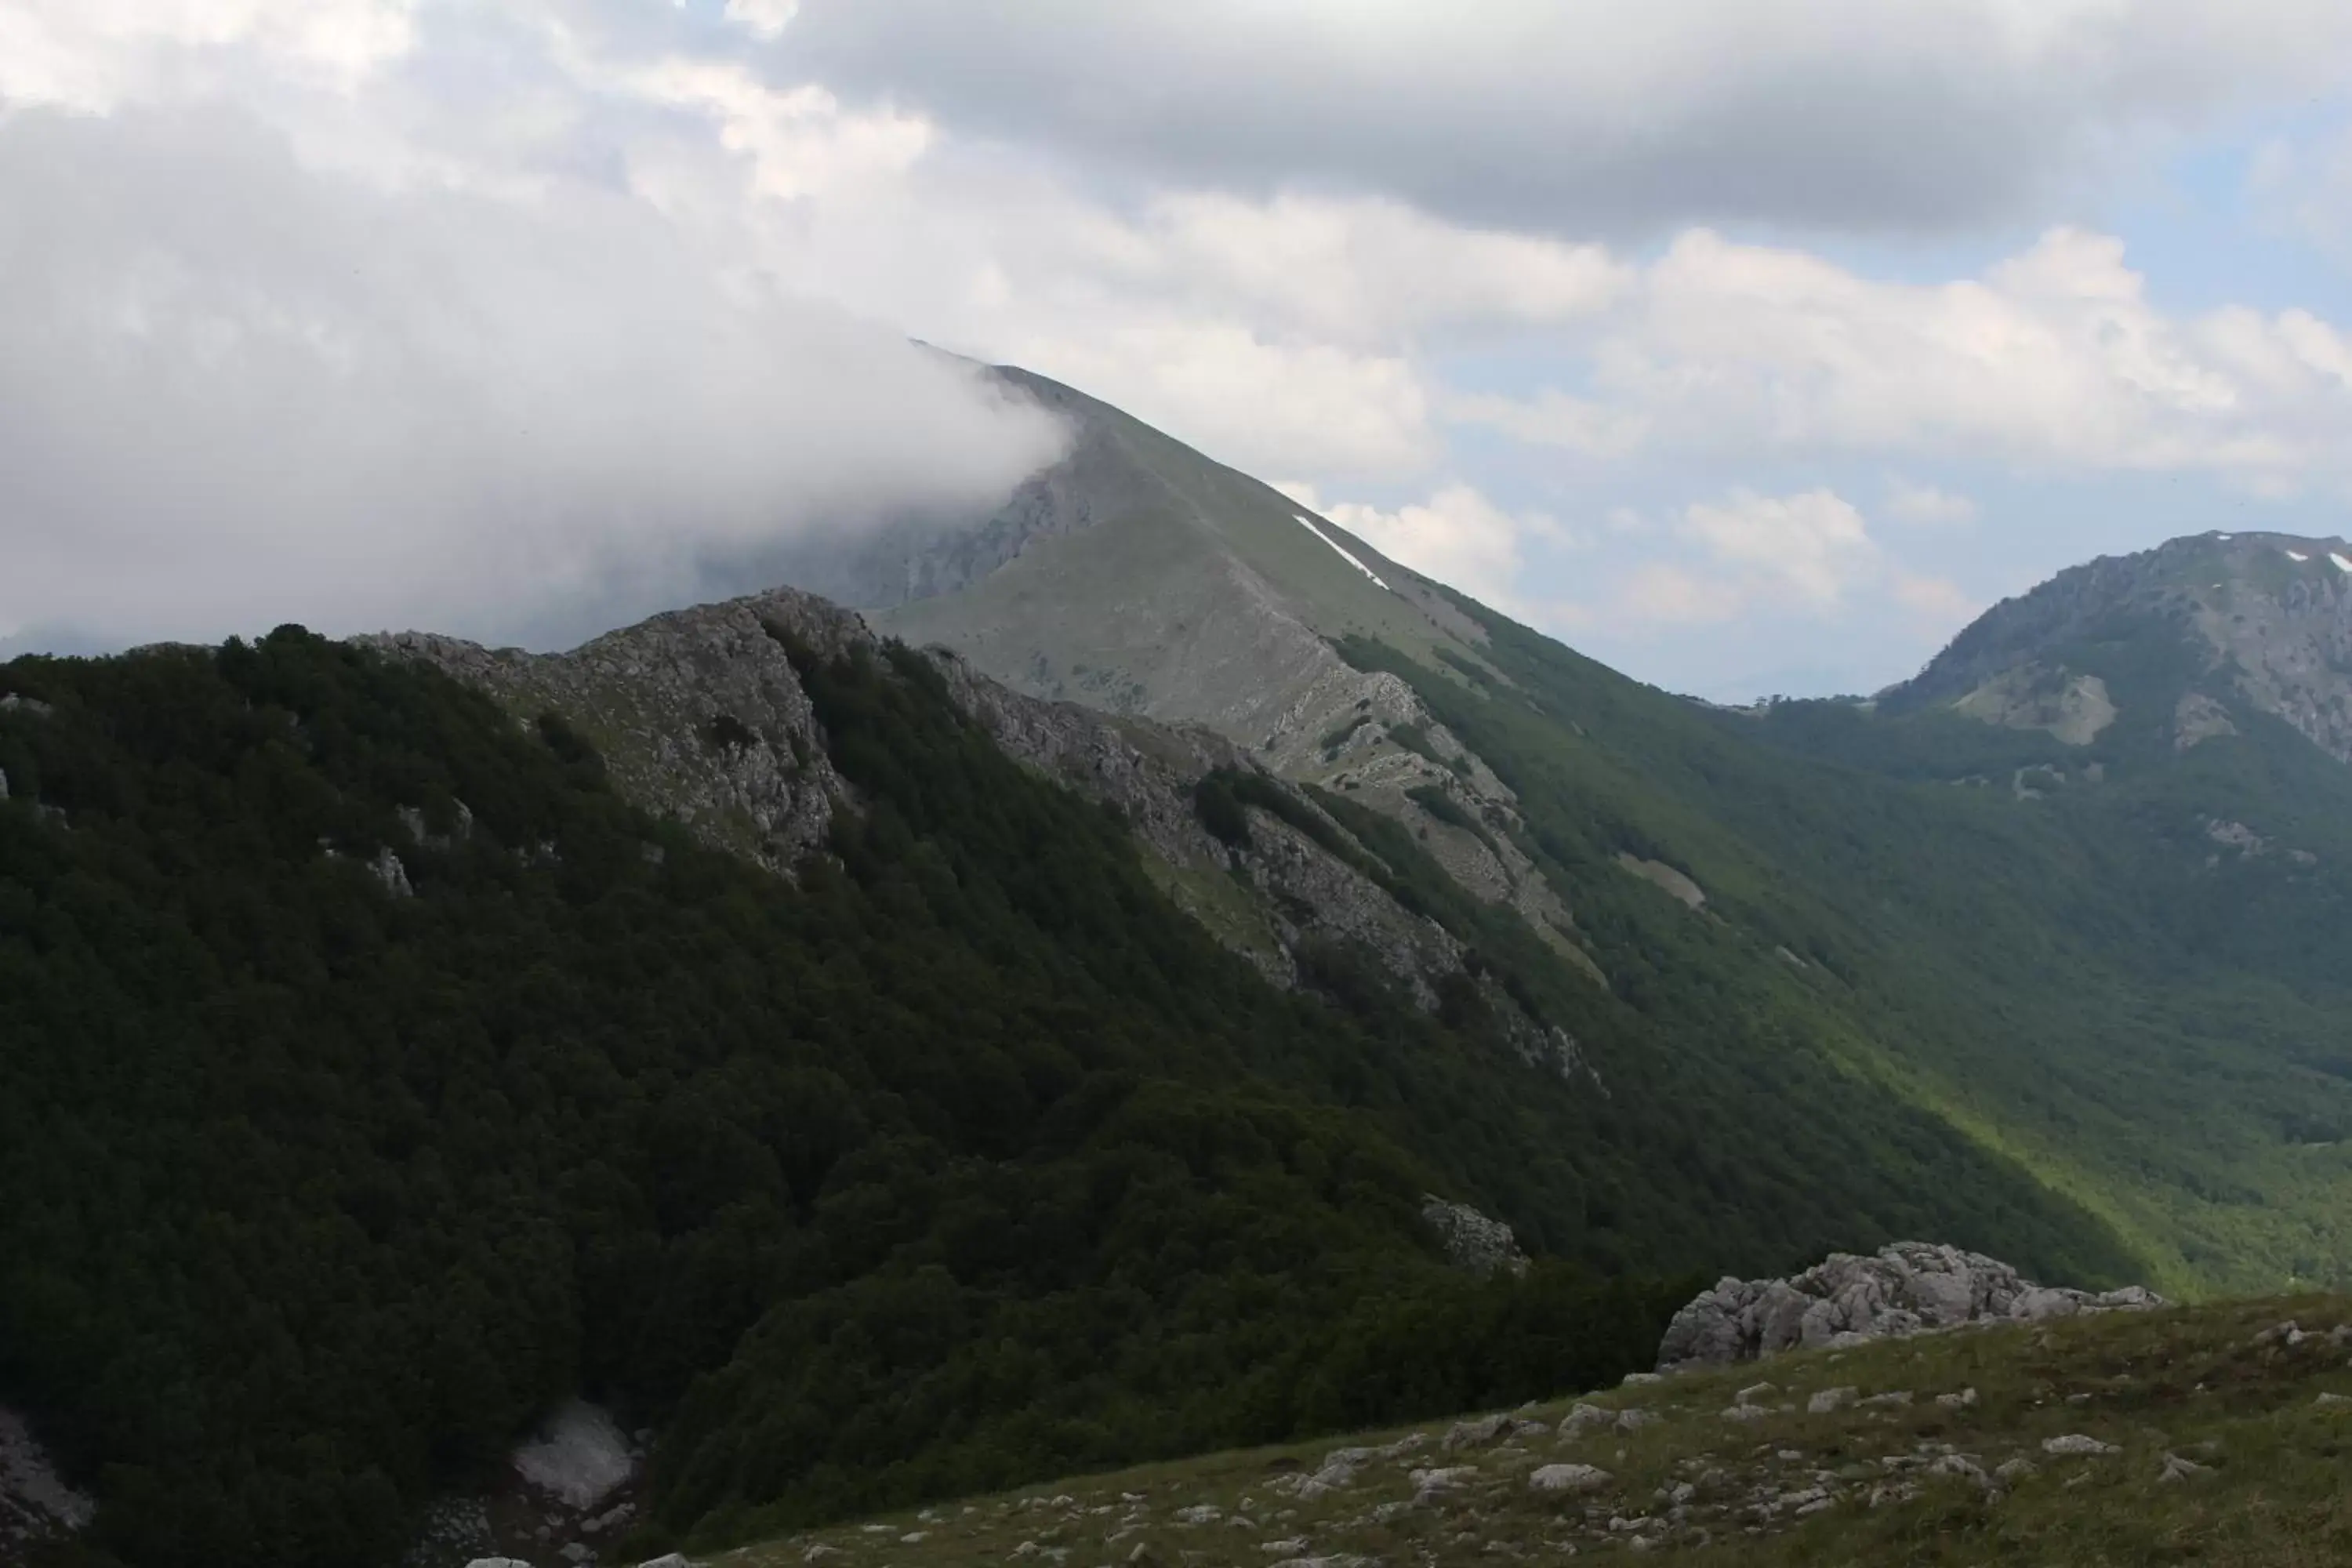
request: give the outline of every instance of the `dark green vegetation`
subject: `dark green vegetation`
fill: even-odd
[[[1262,1542],[1286,1540],[1294,1556],[1466,1568],[1505,1561],[1555,1563],[1643,1545],[1643,1560],[1725,1568],[2150,1568],[2187,1563],[2244,1568],[2331,1568],[2352,1560],[2352,1494],[2342,1482],[2352,1447],[2352,1373],[2345,1363],[2352,1299],[2305,1296],[1936,1335],[1694,1373],[1594,1397],[1600,1409],[1649,1417],[1637,1429],[1561,1433],[1568,1400],[1510,1414],[1541,1425],[1443,1453],[1447,1423],[1422,1426],[1410,1452],[1366,1458],[1320,1496],[1289,1495],[1284,1483],[1317,1470],[1339,1444],[1373,1450],[1416,1434],[1377,1430],[1317,1444],[1203,1456],[890,1521],[876,1533],[839,1529],[767,1542],[744,1554],[746,1568],[795,1568],[820,1542],[841,1554],[831,1563],[924,1568],[1008,1561],[1024,1541],[1071,1550],[1072,1559],[1240,1568],[1270,1561]],[[1531,1485],[1538,1466],[1583,1464],[1602,1472],[1588,1491],[1561,1495]],[[1451,1489],[1420,1493],[1414,1468],[1472,1465]],[[2092,1451],[2053,1454],[2045,1443],[2088,1437]],[[1811,1395],[1836,1390],[1835,1409],[1811,1410]],[[1724,1416],[1759,1382],[1743,1420]]]
[[[2126,1270],[2176,1293],[2352,1279],[2352,773],[2273,718],[2237,711],[2234,730],[2182,749],[2172,716],[2184,689],[2228,699],[2227,670],[2207,674],[2177,626],[2143,618],[2093,627],[2060,652],[2068,671],[2100,677],[2122,716],[2084,745],[1980,722],[1924,700],[1874,714],[1852,703],[1780,703],[1759,714],[1705,710],[1639,686],[1465,599],[1492,638],[1482,654],[1504,679],[1472,685],[1367,638],[1341,645],[1351,662],[1406,677],[1441,721],[1516,791],[1529,830],[1523,847],[1567,894],[1618,995],[1685,1054],[1710,1053],[1732,1074],[1799,1055],[1779,1043],[1806,1041],[2095,1211],[2136,1257]],[[1613,867],[1619,853],[1667,862],[1702,885],[1708,902],[1696,915]]]
[[[1684,1258],[1724,1248],[1730,1224],[1574,1119],[1578,1097],[1506,1056],[1485,1019],[1427,1020],[1357,964],[1333,1002],[1274,991],[1152,892],[1118,822],[1014,766],[952,710],[928,664],[900,656],[802,667],[841,768],[867,803],[792,886],[706,849],[616,800],[593,752],[555,715],[529,731],[449,680],[287,629],[257,645],[6,667],[0,763],[0,1396],[28,1408],[101,1498],[100,1544],[139,1563],[381,1562],[397,1548],[408,1504],[478,1472],[550,1401],[583,1389],[667,1428],[655,1462],[659,1530],[710,1535],[1107,1463],[1596,1384],[1644,1361],[1685,1282],[1600,1281],[1564,1260],[1486,1284],[1444,1268],[1416,1215],[1430,1186],[1538,1218],[1528,1239],[1572,1258],[1616,1260],[1654,1230]],[[412,896],[373,868],[396,852]]]

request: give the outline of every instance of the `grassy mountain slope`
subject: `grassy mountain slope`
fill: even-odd
[[[1503,942],[1538,941],[1556,1014],[1575,1033],[1631,1029],[1715,1094],[1760,1093],[1755,1115],[1787,1115],[1795,1079],[1820,1067],[1864,1095],[1889,1095],[2100,1216],[2144,1274],[2179,1294],[2352,1279],[2352,1077],[2344,1072],[2351,775],[2326,752],[2352,701],[2352,581],[2335,544],[2252,535],[2177,542],[2137,563],[2095,563],[1985,617],[1921,679],[1867,710],[1850,704],[1783,704],[1764,715],[1709,710],[1633,683],[1317,524],[1381,577],[1384,589],[1310,535],[1280,495],[1052,384],[1008,374],[1080,414],[1072,456],[983,530],[1057,520],[951,580],[913,570],[889,616],[904,633],[943,640],[992,673],[1110,709],[1171,710],[1216,725],[1283,776],[1360,805],[1423,845]],[[1342,657],[1358,679],[1302,675],[1309,642]],[[1259,731],[1262,710],[1286,703],[1290,727]]]
[[[1464,1443],[1454,1423],[1364,1432],[1324,1444],[1255,1449],[1104,1475],[778,1540],[719,1556],[730,1568],[774,1568],[813,1561],[906,1567],[1013,1560],[1197,1565],[1482,1564],[1641,1550],[1646,1560],[1682,1563],[1870,1568],[1979,1563],[2121,1568],[2187,1562],[2309,1568],[2352,1560],[2352,1507],[2340,1478],[2352,1441],[2351,1300],[2304,1296],[2006,1328],[1785,1356],[1571,1402],[1559,1399],[1503,1412],[1505,1431]],[[1590,1466],[1582,1489],[1546,1491],[1533,1483],[1542,1466]],[[1609,1413],[1568,1435],[1575,1405]]]
[[[2285,855],[2209,866],[2204,823],[2132,793],[2128,767],[2102,785],[2077,783],[2020,795],[2016,772],[2063,744],[1937,711],[1891,727],[1890,753],[1949,745],[1943,768],[1920,756],[1882,771],[1831,761],[1757,741],[1874,721],[1788,704],[1763,719],[1712,712],[1646,690],[1496,616],[1489,653],[1513,682],[1478,693],[1369,643],[1350,656],[1400,671],[1517,793],[1548,875],[1571,889],[1617,989],[1685,1037],[1741,1025],[1725,1013],[1772,1018],[2030,1168],[2108,1220],[2165,1288],[2189,1291],[2344,1279],[2352,1247],[2344,1218],[2352,1192],[2352,1089],[2341,1073],[2341,923],[2319,920],[2336,894]],[[1707,917],[1693,919],[1610,871],[1629,852],[1667,860],[1706,889]],[[2253,776],[2216,750],[2177,774],[2167,739],[2161,785],[2250,799]],[[2343,791],[2334,763],[2289,734],[2270,788]]]

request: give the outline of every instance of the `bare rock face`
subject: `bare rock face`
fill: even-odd
[[[1840,1253],[1790,1279],[1745,1281],[1727,1277],[1685,1306],[1671,1321],[1660,1346],[1658,1370],[1757,1360],[1790,1349],[1835,1347],[1994,1321],[2031,1321],[2078,1313],[2163,1306],[2164,1300],[2138,1286],[2101,1293],[2035,1285],[2007,1263],[1946,1245],[1905,1242],[1888,1245],[1871,1258]]]
[[[404,633],[355,640],[390,655],[429,663],[490,695],[527,722],[544,711],[560,713],[598,747],[622,795],[657,815],[674,816],[703,839],[787,876],[803,855],[824,842],[835,797],[850,795],[825,754],[814,713],[778,635],[788,635],[823,653],[875,641],[856,616],[804,594],[780,591],[656,616],[557,656],[497,649],[431,634]]]
[[[1483,1278],[1499,1271],[1517,1275],[1525,1273],[1530,1265],[1509,1226],[1468,1205],[1447,1201],[1433,1194],[1425,1194],[1422,1212],[1424,1220],[1438,1236],[1449,1260],[1457,1268]]]
[[[550,1500],[575,1511],[590,1511],[636,1478],[638,1457],[610,1415],[597,1406],[575,1400],[552,1414],[530,1443],[519,1447],[510,1458],[514,1469],[525,1482]]]

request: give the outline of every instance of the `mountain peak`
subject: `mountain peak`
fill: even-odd
[[[2076,744],[2086,742],[2127,708],[2159,709],[2184,725],[2175,742],[2185,746],[2216,732],[2214,712],[2237,702],[2282,719],[2338,760],[2352,761],[2352,546],[2341,538],[2216,530],[2067,569],[2024,595],[2000,603],[1962,631],[1917,677],[1881,695],[1880,707],[1894,713],[1942,705],[1992,721],[2047,730]],[[2118,685],[2132,689],[2134,701],[2123,702]]]

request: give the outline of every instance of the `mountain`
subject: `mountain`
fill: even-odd
[[[1899,1100],[2095,1214],[2142,1274],[2175,1293],[2273,1289],[2352,1277],[2352,1062],[2343,1045],[2352,959],[2343,716],[2344,544],[2217,534],[2070,573],[1969,627],[1920,678],[1871,703],[1783,703],[1750,712],[1709,709],[1637,684],[1406,568],[1279,494],[1072,390],[1010,370],[1003,377],[1070,419],[1069,455],[988,515],[888,531],[805,568],[902,637],[942,645],[1016,689],[1213,728],[1282,779],[1360,805],[1426,845],[1465,896],[1543,942],[1578,1035],[1633,1018],[1669,1053],[1756,1094],[1756,1117],[1807,1116],[1758,1078],[1801,1062]]]
[[[984,674],[1023,694],[1084,703],[1108,712],[1210,728],[1282,776],[1341,791],[1406,825],[1474,896],[1517,910],[1529,929],[1571,963],[1593,973],[1570,910],[1522,848],[1512,795],[1450,736],[1402,680],[1349,664],[1335,646],[1348,637],[1373,638],[1434,667],[1491,672],[1481,658],[1486,633],[1444,591],[1255,479],[1217,464],[1112,407],[1043,378],[1012,369],[998,371],[1011,392],[1035,399],[1071,426],[1071,452],[983,517],[908,525],[782,563],[792,583],[861,610],[877,629],[918,646],[948,646]]]
[[[1881,706],[1897,712],[1949,702],[1997,722],[2047,729],[2078,744],[2090,741],[2117,716],[2110,679],[2138,693],[2143,710],[2173,692],[2174,741],[2180,749],[2232,731],[2228,710],[2235,705],[2280,719],[2339,762],[2352,762],[2352,546],[2340,539],[2218,532],[2174,540],[2155,550],[2075,567],[1979,618],[1917,677],[1881,696]]]
[[[2092,1215],[1897,1095],[1801,1050],[1743,1061],[1738,1040],[1674,1039],[1454,879],[1416,837],[1345,793],[1287,784],[1215,736],[1025,699],[804,595],[782,592],[667,616],[549,658],[411,635],[346,646],[286,627],[257,642],[0,665],[0,1431],[53,1452],[58,1481],[96,1502],[85,1551],[132,1565],[389,1562],[432,1499],[475,1496],[544,1415],[586,1395],[651,1445],[631,1550],[749,1534],[1058,1473],[1591,1386],[1645,1362],[1689,1272],[1780,1268],[1839,1242],[1927,1232],[2008,1247],[2046,1279],[2113,1280],[2130,1261]]]
[[[651,1447],[626,1552],[744,1538],[1054,1475],[1591,1388],[1646,1362],[1691,1275],[1781,1273],[1833,1251],[1921,1235],[2001,1256],[2050,1282],[2206,1294],[2346,1278],[2352,1210],[2351,773],[2331,749],[2341,567],[2300,542],[2210,539],[2084,569],[1972,626],[1917,680],[1875,700],[1718,710],[1639,685],[1396,563],[1275,492],[1078,394],[1004,372],[1074,422],[1068,456],[985,516],[902,523],[796,563],[803,582],[867,600],[870,620],[799,588],[677,611],[550,656],[408,632],[339,645],[289,626],[256,642],[0,664],[0,1430],[96,1521],[79,1550],[139,1565],[390,1561],[431,1499],[467,1496],[548,1413],[593,1399]]]

